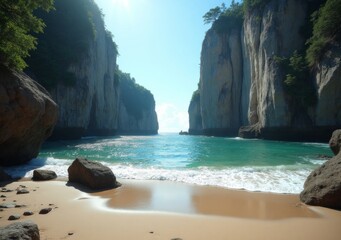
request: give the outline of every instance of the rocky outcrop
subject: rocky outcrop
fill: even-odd
[[[130,74],[124,73],[118,70],[117,76],[119,76],[120,86],[120,106],[118,125],[118,134],[137,135],[150,135],[158,133],[158,122],[157,115],[155,109],[155,102],[154,97],[150,91],[141,86],[135,82],[135,79],[130,77]]]
[[[66,86],[63,84],[58,84],[55,88],[50,91],[53,98],[60,107],[60,116],[54,134],[54,138],[78,138],[83,135],[111,135],[115,133],[117,129],[119,95],[118,88],[114,75],[117,55],[115,46],[110,35],[106,32],[104,23],[100,12],[95,11],[91,13],[93,17],[94,28],[96,32],[96,37],[91,43],[86,57],[79,62],[71,65],[69,69],[71,73],[75,73],[76,81],[73,86]]]
[[[311,10],[305,1],[288,0],[282,1],[271,0],[261,5],[248,10],[244,15],[243,27],[225,32],[214,28],[214,24],[207,33],[202,45],[200,79],[199,87],[200,95],[200,104],[191,102],[189,114],[190,122],[190,129],[202,129],[205,135],[230,135],[251,138],[258,138],[300,141],[328,141],[332,131],[341,125],[340,96],[341,85],[339,81],[341,77],[340,62],[341,51],[339,45],[334,45],[325,55],[317,66],[315,72],[306,82],[304,88],[317,89],[317,104],[306,105],[295,102],[285,86],[287,71],[279,62],[278,58],[289,59],[297,51],[304,51],[307,36],[303,34],[302,29],[307,27]],[[194,120],[198,116],[202,117],[201,126]]]
[[[338,155],[339,151],[340,153],[341,143],[341,130],[339,129],[334,131],[331,138],[329,142],[329,145],[331,149],[335,155]]]
[[[201,57],[200,80],[200,97],[202,125],[203,132],[208,135],[236,135],[240,126],[240,115],[239,111],[242,79],[242,51],[240,33],[239,29],[234,29],[227,33],[223,33],[219,34],[212,29],[207,32],[202,48]]]
[[[198,135],[202,134],[202,121],[201,110],[200,97],[200,93],[199,91],[195,91],[193,95],[190,103],[188,111],[189,117],[189,125],[190,127],[188,133],[192,135]]]
[[[316,125],[321,126],[330,126],[334,129],[341,125],[341,86],[340,82],[341,78],[341,43],[338,45],[334,45],[326,52],[324,56],[321,60],[316,67],[316,78],[317,94],[319,100],[316,107]]]
[[[312,172],[308,177],[304,184],[304,190],[301,192],[300,197],[301,201],[305,203],[310,205],[321,206],[336,209],[341,209],[341,156],[336,149],[340,150],[340,141],[341,130],[338,130],[333,133],[330,143],[331,148],[337,155]]]
[[[138,135],[153,135],[158,133],[158,124],[157,115],[155,111],[155,104],[148,110],[142,110],[141,116],[137,116],[133,114],[129,114],[124,103],[121,102],[120,107],[118,126],[118,132],[119,134]]]
[[[38,156],[40,148],[45,139],[50,136],[56,123],[58,115],[58,108],[56,104],[52,99],[50,95],[44,88],[24,74],[10,70],[0,65],[0,153],[0,165],[6,166],[13,165],[22,164]]]
[[[34,223],[30,221],[26,221],[24,222],[19,222],[11,224],[5,227],[0,228],[0,240],[16,239],[17,240],[39,240],[40,236],[38,226]]]
[[[35,181],[42,181],[51,180],[57,178],[57,174],[53,171],[49,170],[44,170],[38,169],[33,171],[33,175],[32,180]]]
[[[93,190],[98,190],[114,188],[121,186],[116,180],[116,178],[110,168],[103,165],[97,162],[91,161],[85,159],[77,158],[73,162],[68,169],[69,178],[69,182],[79,183]]]

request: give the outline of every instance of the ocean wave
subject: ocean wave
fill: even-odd
[[[245,189],[251,191],[258,191],[280,193],[298,193],[302,191],[304,182],[312,169],[299,166],[249,167],[232,167],[219,169],[208,167],[201,167],[189,169],[168,169],[153,167],[137,167],[133,165],[123,164],[113,164],[103,162],[103,164],[111,168],[117,177],[123,179],[150,180],[163,180],[202,185],[217,186],[226,188],[241,189]],[[16,167],[6,168],[7,172],[14,177],[32,177],[34,169],[40,168],[41,169],[52,170],[56,172],[59,177],[68,177],[67,168],[72,162],[71,160],[50,158],[44,159],[38,158],[21,167]]]

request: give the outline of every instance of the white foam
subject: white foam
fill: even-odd
[[[311,171],[311,168],[301,164],[289,166],[263,167],[232,167],[221,169],[206,167],[201,167],[193,169],[164,169],[153,167],[144,168],[131,165],[119,164],[115,165],[107,163],[103,163],[111,168],[117,177],[123,179],[150,180],[164,180],[188,183],[192,184],[218,186],[222,187],[238,189],[245,189],[251,191],[257,191],[281,193],[300,193],[303,189],[303,183]],[[46,159],[35,159],[28,164],[20,167],[15,167],[7,168],[6,171],[14,177],[32,177],[32,171],[37,168],[55,171],[59,177],[68,177],[67,169],[72,162],[72,160],[48,158]]]

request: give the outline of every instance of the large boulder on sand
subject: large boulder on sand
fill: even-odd
[[[86,159],[78,158],[73,162],[68,169],[69,178],[69,182],[74,182],[82,184],[89,188],[94,190],[98,190],[114,188],[121,186],[116,180],[116,178],[110,168],[105,166],[100,163],[92,161]]]
[[[38,169],[33,171],[33,175],[32,180],[35,181],[42,181],[51,180],[57,178],[57,174],[53,171],[49,170],[44,170]]]
[[[334,131],[331,138],[329,142],[329,145],[334,154],[337,155],[339,153],[341,145],[341,129],[339,129]]]
[[[30,221],[26,221],[24,222],[20,222],[14,223],[2,228],[0,228],[0,240],[16,239],[17,240],[39,240],[40,238],[38,226],[34,223]]]
[[[0,66],[0,165],[6,166],[22,164],[38,156],[41,145],[46,138],[50,136],[58,118],[58,108],[56,104],[51,98],[49,94],[44,88],[24,74],[16,71],[12,71],[1,65]]]
[[[338,154],[331,159],[326,162],[310,174],[304,184],[304,190],[301,192],[300,197],[301,201],[305,203],[310,205],[321,206],[336,209],[341,209],[341,154]],[[340,129],[334,132],[332,137],[330,141],[330,145],[334,153],[338,153],[340,148],[341,133]]]

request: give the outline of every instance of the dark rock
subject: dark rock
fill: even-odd
[[[13,214],[15,215],[10,215],[8,219],[8,220],[12,221],[13,220],[19,220],[21,216],[17,214]]]
[[[328,161],[315,170],[310,174],[305,182],[304,186],[304,190],[301,192],[300,197],[301,201],[305,203],[310,205],[321,206],[336,209],[341,209],[341,153]]]
[[[336,129],[333,133],[331,138],[329,142],[329,145],[334,154],[337,155],[339,153],[341,144],[341,129],[337,130]]]
[[[85,159],[78,158],[74,160],[74,161],[68,169],[69,179],[70,182],[74,182],[82,184],[87,187],[96,190],[107,189],[119,187],[120,185],[116,180],[116,178],[111,169],[105,166],[100,163],[92,161]]]
[[[56,123],[58,115],[58,109],[56,104],[45,89],[26,75],[20,72],[10,70],[0,64],[0,154],[0,165],[6,166],[22,164],[38,156],[41,145],[44,141],[52,132],[53,128]]]
[[[17,194],[27,194],[30,192],[26,189],[19,189],[18,191],[17,189]]]
[[[43,208],[45,209],[41,209],[39,213],[40,214],[47,214],[52,211],[52,208]]]
[[[19,222],[11,224],[5,227],[0,228],[0,240],[7,240],[11,239],[20,240],[40,240],[39,230],[37,225],[31,221],[26,221],[24,222]]]
[[[57,178],[57,174],[53,171],[49,170],[34,170],[33,172],[33,176],[32,180],[37,181],[42,181],[51,180]]]
[[[9,175],[0,167],[0,182],[3,181],[8,181],[12,179],[13,178]],[[1,120],[1,116],[0,118]]]
[[[30,216],[34,214],[32,211],[26,211],[22,214],[25,216]]]
[[[0,208],[15,208],[16,204],[13,202],[6,202],[8,203],[4,203],[0,204]]]
[[[1,191],[2,192],[6,192],[4,193],[8,192],[6,193],[10,192],[14,191],[6,188],[2,188]]]
[[[1,195],[0,198],[6,198],[6,196],[5,195]]]
[[[17,204],[16,203],[15,208],[22,208],[27,206],[24,204]]]

